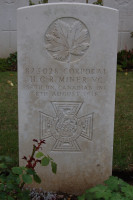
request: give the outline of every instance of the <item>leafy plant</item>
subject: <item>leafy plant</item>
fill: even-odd
[[[38,4],[43,4],[48,3],[48,0],[42,0],[38,1]],[[33,0],[29,0],[29,5],[32,6],[30,5],[34,5],[36,4],[31,1]]]
[[[29,0],[29,4],[30,6],[35,5],[31,0]]]
[[[98,0],[92,4],[99,5],[103,6],[103,0]]]
[[[7,58],[7,61],[9,68],[8,70],[13,71],[17,71],[17,52],[13,53],[9,54],[11,55]]]
[[[38,4],[43,4],[48,3],[48,0],[42,0],[38,2],[40,3]]]
[[[118,51],[117,58],[117,64],[120,65],[121,65],[122,69],[133,69],[133,49],[131,50],[123,50],[119,52]]]
[[[52,172],[55,173],[56,173],[57,167],[56,163],[53,160],[53,159],[48,156],[46,156],[41,152],[38,150],[42,147],[40,146],[46,142],[44,140],[40,140],[40,141],[34,139],[33,141],[37,144],[35,145],[34,143],[31,157],[30,155],[28,159],[25,155],[23,158],[24,159],[25,159],[27,163],[25,167],[22,166],[18,167],[12,167],[13,160],[9,157],[4,156],[0,156],[0,199],[5,200],[26,200],[30,199],[29,195],[29,191],[24,189],[24,185],[26,184],[30,184],[32,183],[32,179],[34,179],[35,182],[40,183],[41,183],[41,179],[37,174],[35,170],[37,163],[41,163],[42,166],[46,166],[51,163]]]
[[[107,180],[103,183],[105,183],[105,185],[97,185],[97,186],[87,190],[86,191],[83,195],[78,197],[78,200],[132,200],[133,198],[133,186],[131,186],[122,180],[112,176]]]

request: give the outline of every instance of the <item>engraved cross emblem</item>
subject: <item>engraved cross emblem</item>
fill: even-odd
[[[53,117],[42,112],[40,112],[41,126],[41,138],[43,139],[47,138],[52,137],[56,140],[51,150],[54,151],[81,151],[80,147],[77,140],[80,137],[86,138],[88,140],[92,140],[93,128],[93,113],[80,117],[78,117],[79,110],[81,109],[83,103],[81,102],[51,102],[52,105],[55,111],[56,115],[57,116]]]

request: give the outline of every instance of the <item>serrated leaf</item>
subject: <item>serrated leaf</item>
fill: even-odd
[[[57,164],[56,163],[52,161],[51,163],[52,171],[52,172],[56,174],[57,168]]]
[[[13,167],[12,170],[13,173],[19,175],[21,175],[23,172],[21,168],[22,167]]]
[[[51,54],[54,58],[61,61],[65,61],[70,59],[70,55],[78,56],[82,56],[87,49],[88,49],[89,45],[88,41],[89,35],[87,28],[85,28],[81,22],[77,21],[71,24],[65,22],[61,20],[57,20],[53,26],[53,30],[49,29],[51,30],[46,34],[46,48]]]
[[[36,154],[36,158],[40,158],[45,155],[41,152],[39,152]]]
[[[123,180],[118,178],[118,177],[111,176],[109,179],[104,182],[108,187],[111,191],[119,192],[122,185],[123,186],[127,186],[127,183],[123,181]]]
[[[41,183],[41,181],[40,177],[36,174],[34,174],[33,177],[35,182],[40,183]]]
[[[124,187],[121,187],[121,191],[124,195],[126,197],[130,199],[131,198],[133,198],[133,186],[129,185],[125,186],[127,187],[122,186]]]
[[[31,176],[27,174],[23,174],[22,177],[23,181],[25,182],[23,183],[31,184],[32,182],[32,177]]]
[[[44,157],[41,161],[41,165],[43,166],[47,166],[49,163],[50,159],[48,157]]]
[[[90,193],[94,193],[95,198],[98,199],[102,199],[102,198],[106,200],[109,200],[112,194],[111,195],[111,190],[108,189],[107,186],[99,185],[95,187],[94,187],[89,190]]]

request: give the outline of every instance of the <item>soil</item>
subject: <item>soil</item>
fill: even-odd
[[[112,173],[113,176],[118,176],[116,177],[120,178],[126,182],[131,185],[133,185],[133,171],[124,171],[114,170]]]

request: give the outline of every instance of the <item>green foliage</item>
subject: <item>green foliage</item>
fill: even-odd
[[[48,0],[42,0],[38,1],[38,4],[43,4],[48,3]],[[33,0],[29,0],[29,5],[31,6],[36,4],[31,1]]]
[[[48,0],[40,0],[39,3],[39,4],[43,4],[48,3]]]
[[[78,200],[132,200],[133,198],[133,186],[131,186],[122,180],[112,176],[108,180],[104,182],[106,184],[104,185],[98,185],[90,189],[86,190],[86,191],[83,195],[78,197]]]
[[[42,144],[45,143],[43,139],[39,141],[35,139],[33,141],[37,143],[37,145],[33,145],[33,148],[31,156],[28,159],[25,155],[23,159],[25,159],[27,162],[26,167],[22,166],[18,167],[12,167],[13,161],[10,157],[4,156],[0,156],[0,199],[5,200],[26,200],[30,199],[28,190],[24,190],[23,188],[25,184],[31,184],[33,180],[38,183],[41,183],[41,179],[40,178],[37,174],[34,168],[35,168],[37,163],[41,163],[43,167],[44,166],[47,166],[50,162],[51,164],[52,172],[56,174],[57,166],[56,164],[51,157],[45,155],[41,152],[38,152],[38,151],[41,147]]]
[[[8,70],[9,71],[17,71],[17,52],[11,54],[10,55],[8,58],[0,58],[0,71],[3,72]]]
[[[103,6],[103,0],[98,0],[92,4],[99,5]]]
[[[9,57],[8,56],[7,61],[9,68],[10,71],[17,71],[17,52],[13,53],[11,53]]]
[[[30,0],[29,0],[29,6],[36,5]]]
[[[117,63],[123,70],[128,69],[130,70],[133,69],[133,49],[131,50],[123,50],[119,52],[118,51],[117,58]]]
[[[22,191],[21,188],[21,176],[19,175],[23,175],[24,171],[28,170],[26,168],[18,167],[11,167],[13,163],[13,161],[10,157],[4,156],[0,156],[0,199],[4,200],[23,200],[24,198],[28,200],[29,198],[29,191],[25,190]],[[27,180],[25,180],[25,183],[27,183]]]

